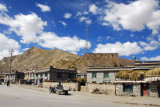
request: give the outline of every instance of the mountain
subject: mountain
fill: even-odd
[[[56,68],[69,69],[74,69],[76,66],[76,61],[80,56],[67,52],[56,49],[50,50],[44,50],[39,48],[33,47],[32,48],[28,50],[22,54],[15,56],[13,56],[12,60],[12,68],[13,70],[17,70],[21,72],[24,72],[26,69],[31,70],[37,67],[39,69],[43,69],[47,67],[52,65],[52,66]],[[0,62],[0,72],[9,72],[9,65],[10,57],[4,57]]]
[[[134,66],[134,61],[125,59],[123,58],[119,58],[118,54],[111,54],[107,53],[103,54],[94,54],[96,53],[79,56],[71,53],[56,49],[50,50],[46,50],[35,47],[32,47],[32,48],[28,50],[22,54],[15,56],[12,57],[12,70],[17,70],[21,72],[24,72],[26,69],[29,70],[35,69],[36,67],[39,69],[43,69],[47,67],[52,66],[56,68],[65,69],[74,69],[76,68],[78,73],[82,73],[86,72],[87,68],[87,64],[89,66],[95,66],[95,64],[102,65],[98,67],[104,66],[103,67],[125,66]],[[9,72],[10,57],[4,57],[0,62],[0,72]],[[112,57],[116,55],[116,59]]]
[[[135,66],[135,62],[133,60],[129,60],[124,58],[119,58],[120,64],[122,66]]]

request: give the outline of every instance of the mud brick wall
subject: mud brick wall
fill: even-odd
[[[114,54],[106,53],[101,53],[103,54],[97,53],[93,53],[95,54],[87,54],[87,65],[90,66],[120,66],[119,61],[119,57],[118,53],[112,53]]]
[[[115,85],[111,84],[99,84],[91,83],[93,84],[87,83],[86,86],[86,90],[89,92],[93,92],[93,90],[97,88],[98,89],[101,91],[105,91],[109,94],[115,94]]]
[[[64,88],[64,89],[77,90],[78,90],[78,85],[79,84],[70,82],[68,83],[62,83]],[[42,84],[44,88],[49,88],[51,86],[52,87],[58,84],[56,83],[58,82],[43,82]]]
[[[133,84],[133,94],[137,96],[140,96],[141,94],[141,87],[139,83],[135,84]]]
[[[149,96],[153,97],[157,97],[158,96],[157,85],[158,84],[149,84]]]
[[[116,90],[116,95],[121,95],[123,92],[123,84],[121,83],[116,83],[115,85],[116,89],[115,92]]]

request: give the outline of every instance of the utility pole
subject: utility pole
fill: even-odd
[[[86,47],[85,45],[86,49],[85,54],[88,54],[88,25],[86,25],[86,30],[85,28],[86,35],[85,33],[86,37],[86,45],[85,43]]]
[[[88,24],[87,26],[86,24],[85,29],[86,40],[84,53],[85,57],[85,65],[88,66],[87,60],[88,48]]]
[[[9,87],[11,83],[11,75],[12,65],[12,61],[13,49],[10,51],[11,58],[10,56],[10,68],[9,81]]]

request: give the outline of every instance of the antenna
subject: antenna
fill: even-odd
[[[86,25],[85,29],[86,41],[85,48],[85,52],[83,53],[88,54],[88,25]]]

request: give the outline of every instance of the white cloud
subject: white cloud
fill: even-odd
[[[83,12],[84,15],[88,15],[88,12],[86,11]]]
[[[82,22],[88,19],[89,18],[83,16],[81,17],[80,18],[80,22]]]
[[[92,22],[92,20],[86,17],[82,16],[83,17],[80,17],[79,21],[81,22],[85,22],[87,24],[91,24]]]
[[[67,19],[72,17],[72,14],[68,13],[65,13],[64,15],[64,19],[65,17]]]
[[[112,37],[108,36],[106,38],[107,40],[114,39]]]
[[[0,59],[2,59],[4,57],[8,57],[10,55],[9,52],[12,48],[14,51],[15,51],[13,55],[15,55],[19,54],[19,51],[18,51],[20,48],[20,46],[18,42],[5,36],[4,34],[0,33]]]
[[[102,25],[105,26],[109,26],[109,24],[105,22],[103,22]]]
[[[91,4],[89,7],[89,11],[95,15],[97,14],[97,9],[98,9],[96,5],[95,4]]]
[[[160,61],[160,56],[155,56],[157,57],[146,58],[148,57],[142,57],[141,60],[150,61]]]
[[[51,9],[48,5],[38,4],[37,5],[41,10],[43,12],[51,11]]]
[[[0,11],[2,12],[4,12],[8,11],[5,5],[4,5],[0,3]]]
[[[119,53],[120,56],[127,56],[135,54],[138,54],[142,52],[143,51],[140,46],[137,46],[139,45],[135,42],[132,43],[128,42],[121,44],[123,43],[117,42],[114,44],[112,44],[108,43],[104,45],[102,44],[98,44],[97,47],[93,52],[96,53]]]
[[[90,20],[86,20],[86,22],[88,25],[92,23],[92,20],[88,19]]]
[[[76,16],[81,16],[82,14],[82,13],[78,11],[76,14]]]
[[[69,51],[70,52],[75,53],[79,51],[81,51],[79,50],[85,48],[85,45],[86,41],[81,39],[78,39],[76,36],[72,37],[60,37],[55,34],[56,33],[49,32],[45,32],[47,33],[43,33],[39,38],[39,40],[38,44],[43,47],[52,49],[55,48],[60,49],[65,51]],[[89,45],[87,46],[91,47],[91,45],[92,44],[88,43]]]
[[[63,21],[58,21],[64,26],[68,25]]]
[[[22,36],[21,41],[21,43],[28,43],[26,44],[33,42],[37,41],[36,40],[36,36],[41,33],[42,33],[42,32],[44,28],[45,25],[46,27],[47,23],[46,21],[42,21],[41,18],[40,18],[34,13],[32,13],[27,15],[21,14],[15,15],[14,18],[12,18],[5,14],[5,16],[0,16],[0,23],[6,25],[8,25],[10,27],[9,30],[15,32],[18,36]]]
[[[158,41],[154,40],[153,40],[151,41],[149,42],[151,43],[148,43],[140,41],[140,45],[142,46],[145,51],[152,51],[158,48],[160,44]]]
[[[90,13],[86,11],[80,12],[78,11],[76,14],[76,16],[87,15]]]
[[[130,2],[129,4],[125,4],[121,3],[120,4],[112,2],[107,2],[109,3],[107,8],[105,11],[106,17],[105,15],[104,20],[107,24],[107,22],[112,25],[115,30],[121,30],[121,26],[124,29],[134,31],[140,31],[146,28],[145,27],[145,26],[152,30],[153,35],[154,34],[158,33],[158,31],[160,28],[160,10],[158,10],[159,6],[159,4],[158,0],[138,0],[136,1]]]
[[[25,48],[21,50],[26,51],[30,49],[31,48]]]

